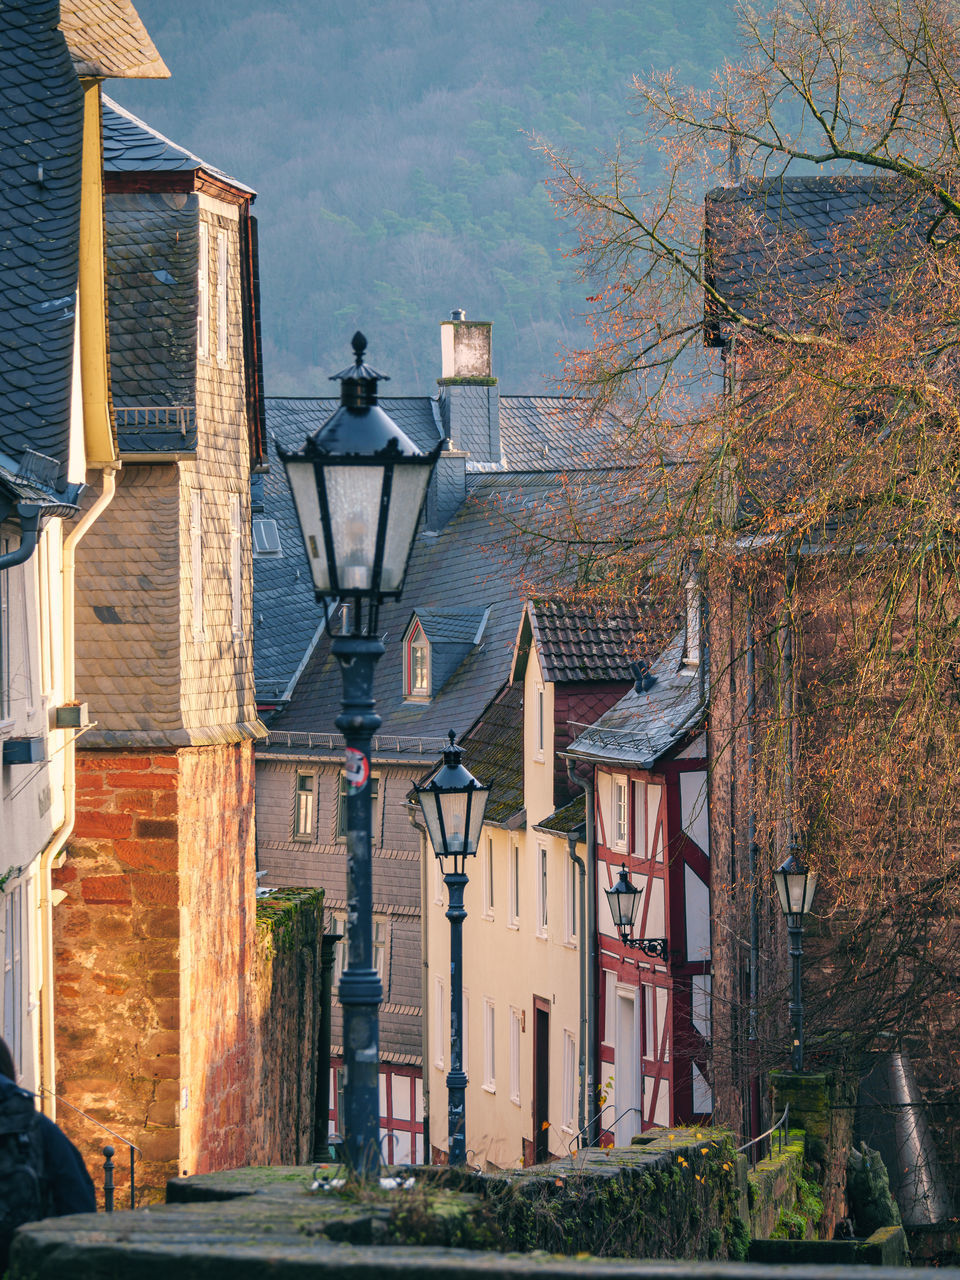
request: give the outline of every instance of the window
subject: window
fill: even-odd
[[[408,632],[404,649],[404,696],[413,699],[428,699],[431,691],[430,652],[429,643],[418,620],[414,620]]]
[[[3,900],[4,956],[3,1018],[3,1036],[7,1043],[17,1069],[22,1067],[22,1032],[23,1010],[22,997],[24,981],[21,948],[21,889],[19,885],[6,888]]]
[[[462,999],[461,1054],[461,1068],[469,1077],[469,1037],[470,1015],[470,999],[468,990],[462,990]]]
[[[510,863],[509,910],[509,924],[517,927],[519,923],[520,905],[520,864],[519,847],[516,843],[511,846]]]
[[[308,838],[314,835],[316,797],[316,773],[298,771],[296,778],[294,823],[294,836],[298,838]]]
[[[333,933],[341,935],[340,941],[335,944],[334,967],[334,973],[333,977],[334,989],[338,986],[343,973],[347,966],[348,947],[347,930],[347,922],[345,913],[338,912],[333,915]]]
[[[442,905],[444,884],[443,879],[443,867],[440,859],[434,856],[433,858],[434,866],[434,899],[437,904]],[[430,856],[428,849],[426,856]]]
[[[40,614],[40,659],[41,693],[47,695],[52,694],[54,682],[53,656],[54,647],[52,607],[50,590],[51,586],[51,577],[50,550],[48,536],[45,532],[40,535],[37,552],[37,562]],[[29,638],[24,635],[24,654],[28,655],[30,651]],[[21,612],[26,621],[26,609]],[[6,579],[7,573],[1,575]]]
[[[254,518],[252,522],[252,532],[253,554],[255,558],[280,558],[283,554],[276,520],[267,518]]]
[[[626,778],[614,776],[613,781],[613,794],[612,833],[613,847],[619,850],[625,850],[627,846],[628,820],[628,794]]]
[[[202,498],[200,489],[190,489],[190,531],[191,551],[193,635],[195,640],[202,640],[204,636],[203,601],[202,513]]]
[[[347,832],[347,803],[348,787],[345,775],[341,772],[339,786],[337,825],[337,839],[345,839]],[[378,843],[379,809],[379,778],[372,775],[369,781],[371,801],[371,830],[374,843]]]
[[[495,1056],[495,1004],[485,997],[483,1011],[483,1052],[484,1074],[483,1088],[488,1091],[495,1092],[496,1085]]]
[[[488,837],[484,862],[483,885],[483,915],[488,918],[493,918],[494,914],[494,854],[493,837]]]
[[[242,634],[242,549],[241,502],[239,493],[230,494],[230,526],[231,572],[232,632],[234,638],[239,638]]]
[[[228,353],[228,236],[226,230],[219,230],[217,234],[217,270],[216,293],[217,327],[217,362],[222,365],[226,364]]]
[[[566,879],[565,906],[565,940],[568,944],[576,942],[578,930],[577,926],[578,886],[578,866],[568,858],[567,865],[568,869]]]
[[[373,917],[373,963],[384,990],[384,999],[387,995],[389,983],[388,959],[389,945],[389,921],[384,917]]]
[[[435,981],[434,1004],[434,1028],[433,1033],[434,1057],[434,1065],[441,1071],[444,1067],[444,1045],[446,1033],[446,1025],[444,1019],[444,994],[442,981],[437,977]]]
[[[537,724],[536,728],[537,740],[537,754],[542,758],[545,747],[545,726],[544,693],[543,689],[537,689],[536,706]]]
[[[655,1010],[655,989],[649,984],[643,983],[640,989],[641,995],[643,1041],[642,1053],[645,1058],[657,1058]]]
[[[645,809],[645,783],[640,780],[633,780],[632,787],[634,823],[632,851],[636,856],[644,859],[647,855]]]
[[[509,1047],[510,1057],[509,1074],[510,1101],[519,1106],[521,1102],[520,1091],[520,1051],[521,1017],[520,1011],[514,1007],[510,1007],[510,1042]]]
[[[209,230],[206,224],[201,222],[199,228],[198,261],[197,345],[199,358],[205,361],[209,359],[210,349],[209,316]]]
[[[546,847],[539,847],[538,885],[538,934],[546,937],[548,922],[548,888],[547,877],[548,873],[547,852]]]
[[[578,1074],[576,1056],[576,1045],[574,1037],[570,1032],[565,1030],[563,1034],[561,1109],[561,1127],[570,1133],[575,1130],[576,1103]]]

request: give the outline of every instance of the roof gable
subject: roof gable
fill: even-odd
[[[99,77],[136,78],[167,78],[170,74],[132,4],[127,0],[60,0],[60,29],[64,34],[78,75]]]
[[[512,679],[523,679],[530,645],[535,643],[544,680],[553,683],[621,681],[631,679],[638,640],[644,629],[644,616],[641,607],[621,604],[614,611],[599,605],[573,605],[557,600],[527,602],[518,635]]]

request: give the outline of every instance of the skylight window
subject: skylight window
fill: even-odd
[[[278,526],[275,520],[267,518],[254,518],[252,522],[253,546],[253,556],[258,557],[279,557],[283,556],[279,535]]]

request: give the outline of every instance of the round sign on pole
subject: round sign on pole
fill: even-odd
[[[369,778],[370,770],[369,762],[365,754],[357,749],[348,747],[346,751],[346,763],[345,776],[348,786],[355,790],[361,790],[366,784]]]

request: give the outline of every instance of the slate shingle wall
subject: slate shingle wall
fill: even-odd
[[[346,888],[345,845],[335,839],[340,768],[337,764],[258,756],[256,772],[256,813],[258,870],[265,873],[261,885],[323,887],[329,927],[335,914],[344,907]],[[374,764],[373,773],[379,777],[380,798],[375,819],[375,840],[373,854],[373,897],[375,914],[389,917],[389,949],[384,975],[384,1006],[402,1006],[402,1011],[381,1011],[381,1050],[385,1056],[420,1055],[421,947],[420,847],[418,834],[406,815],[406,797],[418,770]],[[299,770],[317,772],[315,836],[310,840],[293,837],[296,776]],[[334,1000],[333,1041],[338,1044],[341,1028],[339,1009]]]

